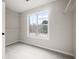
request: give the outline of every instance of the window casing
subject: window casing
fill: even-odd
[[[27,36],[30,37],[35,38],[48,39],[48,10],[44,10],[36,13],[33,13],[27,16]]]

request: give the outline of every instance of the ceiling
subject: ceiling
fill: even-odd
[[[53,1],[56,1],[54,0],[31,0],[27,2],[25,1],[27,0],[5,0],[6,3],[6,7],[14,11],[18,12],[22,12],[36,7],[49,3]]]

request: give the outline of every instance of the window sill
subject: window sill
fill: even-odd
[[[49,40],[48,37],[38,37],[34,36],[36,37],[32,36],[28,36],[28,38],[35,39],[47,40]]]

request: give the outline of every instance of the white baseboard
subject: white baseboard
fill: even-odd
[[[70,56],[75,57],[73,54],[63,51],[55,49],[52,49],[44,46],[36,45],[29,43],[23,42],[25,41],[19,41],[25,44],[32,45],[30,46],[35,46],[41,48],[51,51],[59,53]]]
[[[18,40],[14,41],[13,41],[9,43],[5,43],[5,46],[9,46],[10,45],[18,42]]]

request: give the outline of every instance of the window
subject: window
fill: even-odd
[[[33,37],[37,38],[35,37],[40,38],[48,38],[48,10],[44,10],[44,11],[39,12],[31,14],[32,15],[27,16],[28,18],[28,22],[27,20],[28,23],[28,27],[27,25],[28,29],[28,35],[29,37]]]

